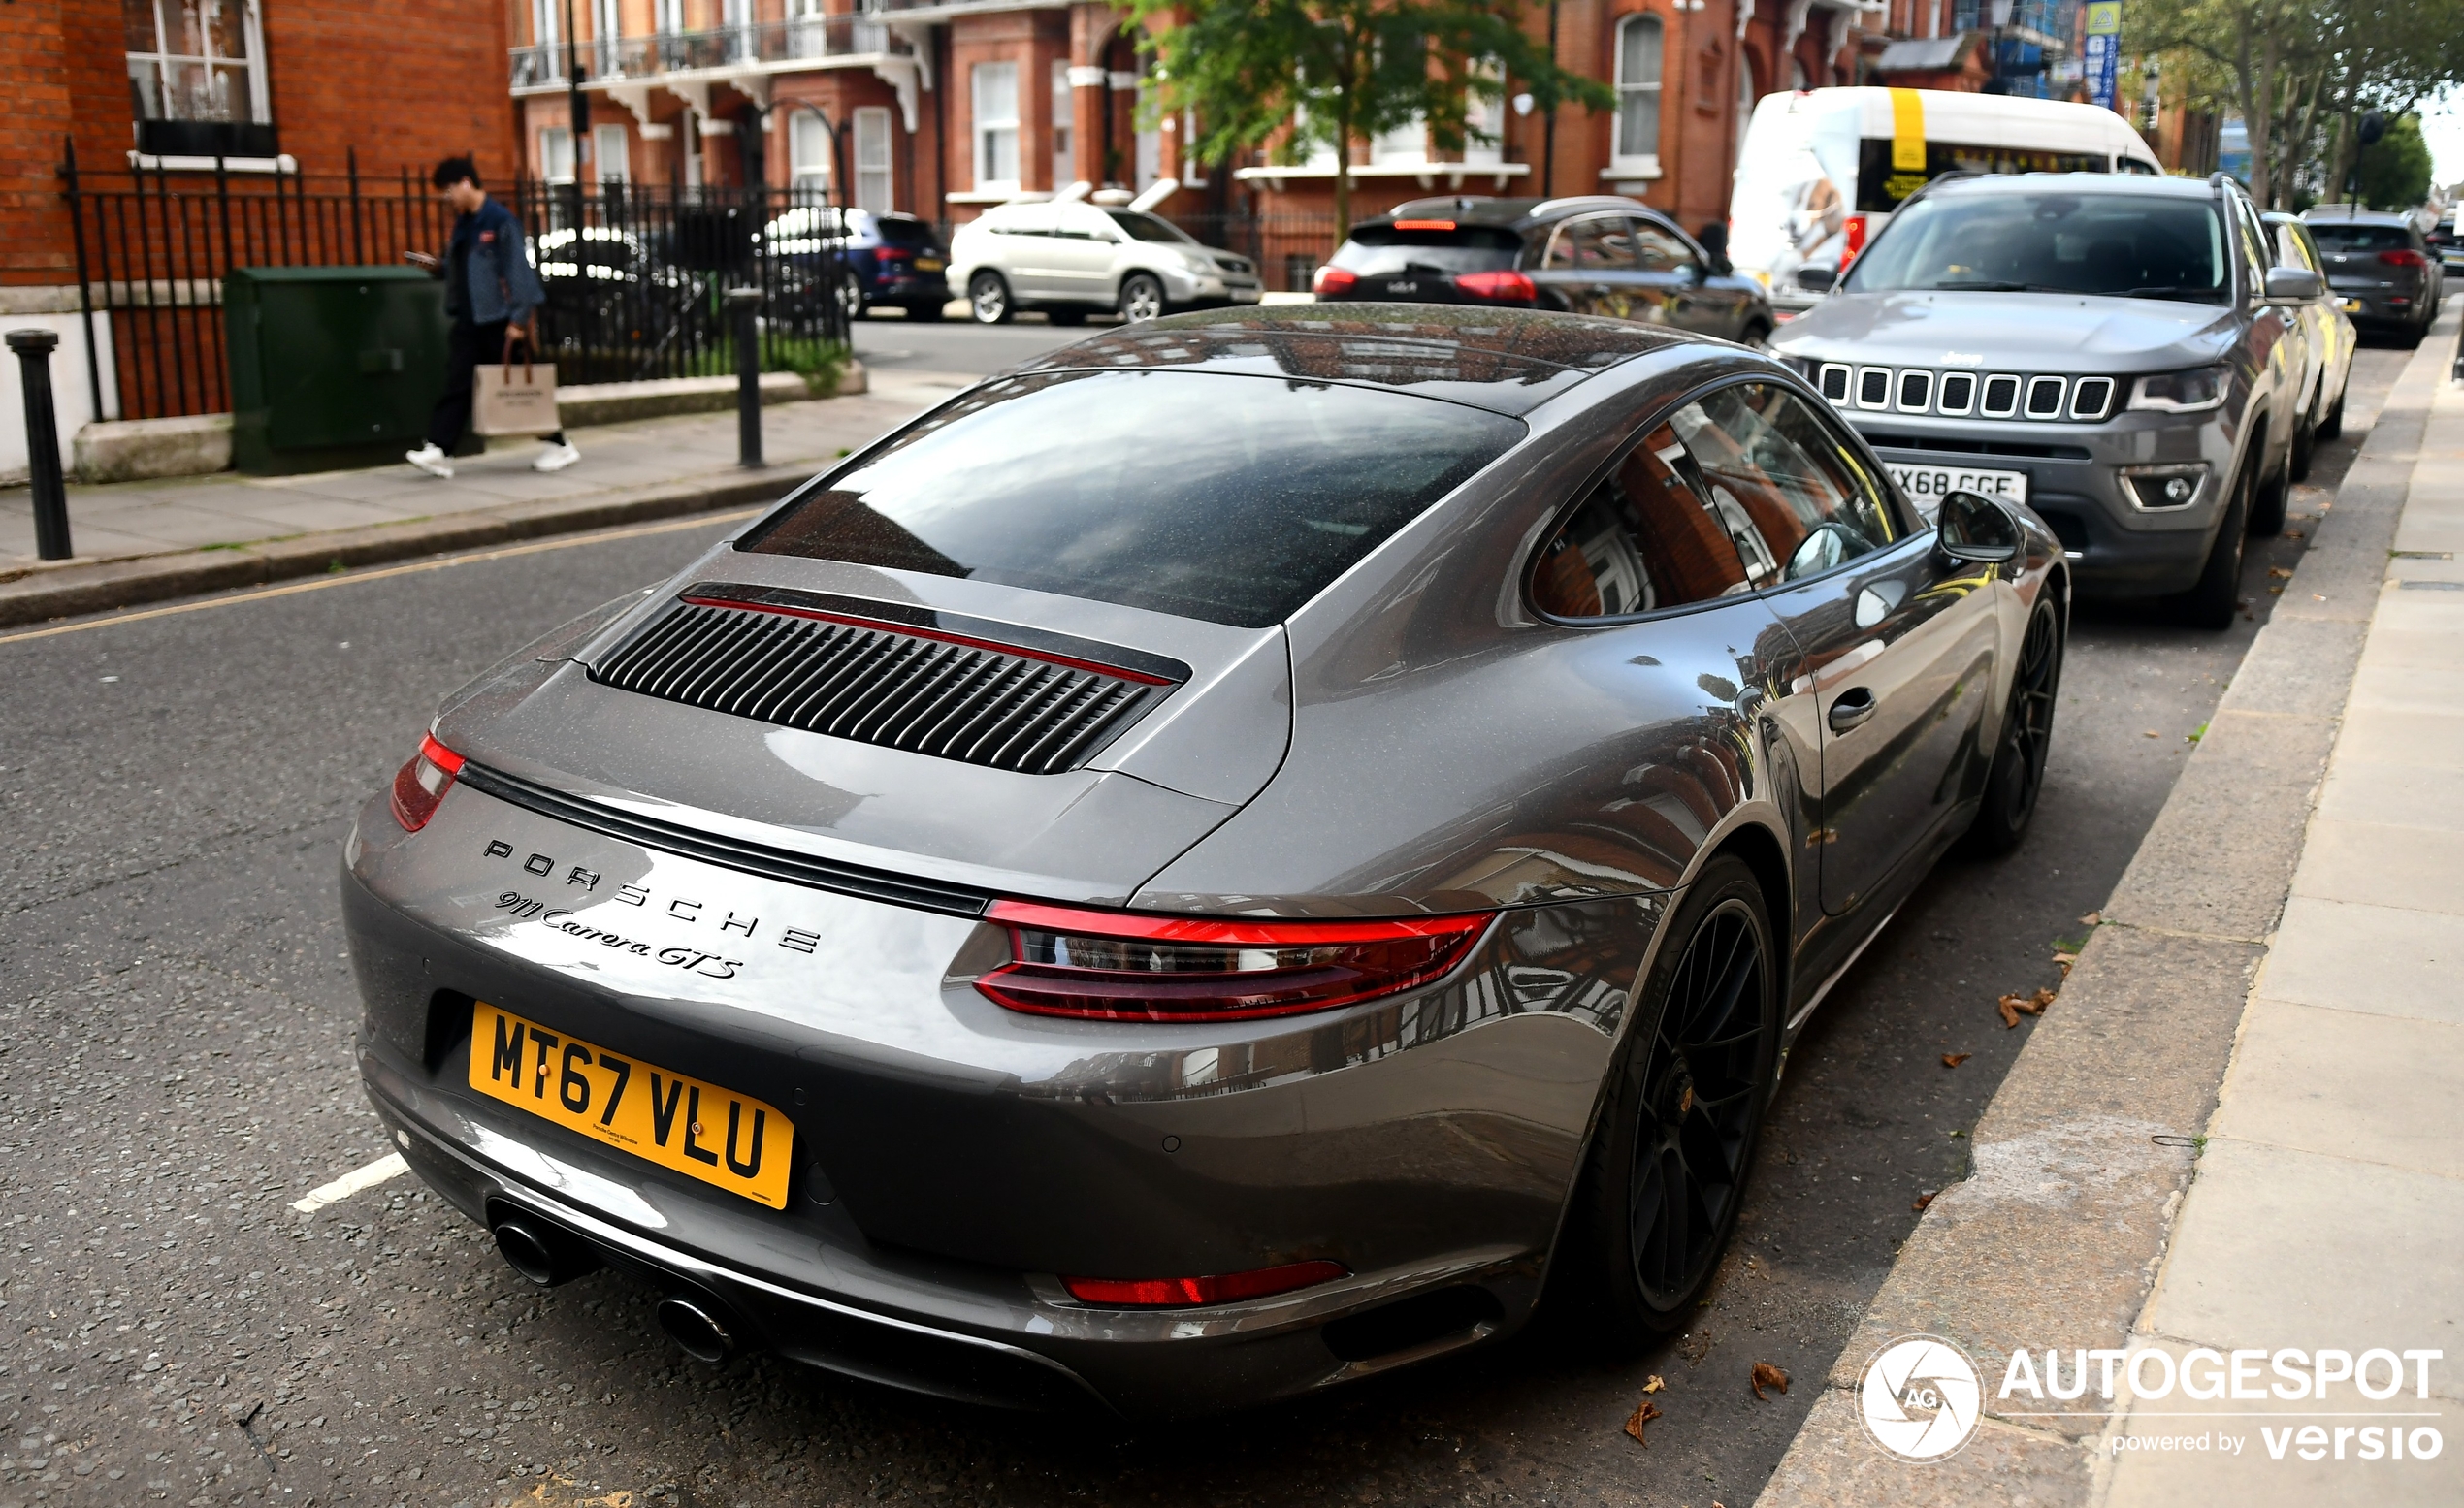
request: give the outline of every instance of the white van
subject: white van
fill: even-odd
[[[1931,178],[1959,170],[1989,172],[2162,172],[2153,152],[2121,115],[2100,107],[2014,96],[1876,87],[1842,87],[1765,96],[1752,114],[1733,187],[1728,255],[1737,271],[1764,283],[1777,318],[1811,306],[1907,195]],[[1807,287],[1798,279],[1799,269],[1818,269]]]

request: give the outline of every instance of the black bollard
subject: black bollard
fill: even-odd
[[[725,298],[731,317],[738,373],[739,465],[755,469],[763,466],[760,385],[761,366],[756,316],[764,297],[759,288],[741,287],[728,290]]]
[[[54,332],[37,328],[7,332],[6,344],[20,360],[33,510],[39,558],[48,561],[71,559],[73,555],[63,476],[59,461],[57,432],[49,363],[59,338]]]

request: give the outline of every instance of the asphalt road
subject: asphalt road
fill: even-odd
[[[1962,1139],[2031,1028],[1999,1025],[1995,996],[2059,982],[2054,953],[2119,877],[2271,602],[2268,571],[2304,548],[2292,534],[2251,553],[2251,618],[2222,635],[2183,629],[2149,612],[2083,611],[2074,627],[2049,784],[2033,835],[2010,861],[1943,868],[1841,985],[1793,1057],[1729,1267],[1692,1332],[1641,1359],[1605,1360],[1555,1331],[1291,1407],[1140,1434],[972,1411],[752,1358],[718,1372],[684,1360],[650,1325],[652,1290],[606,1272],[542,1294],[512,1275],[480,1231],[404,1176],[300,1214],[291,1203],[389,1152],[350,1066],[357,1009],[335,910],[337,854],[349,816],[405,756],[437,697],[548,626],[670,570],[724,526],[702,520],[315,581],[0,642],[0,1505],[229,1502],[766,1504],[903,1500],[966,1504],[1748,1502],[1783,1453],[1826,1368],[1916,1218],[1912,1202],[1961,1173]],[[2322,448],[2317,481],[2333,487],[2403,360],[2386,349],[2362,352],[2344,441]],[[1619,1431],[1652,1376],[1665,1378],[1646,1449]],[[1746,1386],[1754,1362],[1775,1363],[1799,1384],[1763,1402]],[[2299,531],[2326,494],[2308,488],[2293,503]]]

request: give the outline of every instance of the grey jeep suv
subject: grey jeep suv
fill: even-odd
[[[1816,309],[1782,327],[1772,342],[1873,445],[1903,490],[1923,508],[1961,489],[2024,503],[2039,514],[2070,554],[2080,591],[2109,596],[2173,596],[2191,621],[2222,628],[2236,614],[2244,534],[2281,529],[2294,436],[2306,414],[2302,363],[2279,344],[2303,339],[2298,308],[2321,296],[2318,273],[2276,265],[2259,215],[2236,183],[2113,175],[1943,177],[1911,198]]]

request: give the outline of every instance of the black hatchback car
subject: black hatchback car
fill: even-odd
[[[1313,283],[1317,300],[1494,305],[1597,315],[1669,326],[1759,346],[1774,325],[1764,291],[1658,212],[1629,198],[1586,196],[1546,200],[1451,196],[1410,202],[1356,226],[1329,263],[1318,269]]]
[[[2443,289],[2443,260],[2408,215],[2364,209],[2349,204],[2314,208],[2302,216],[2324,258],[2329,285],[2358,328],[2394,334],[2408,346],[2416,345],[2435,320]]]

